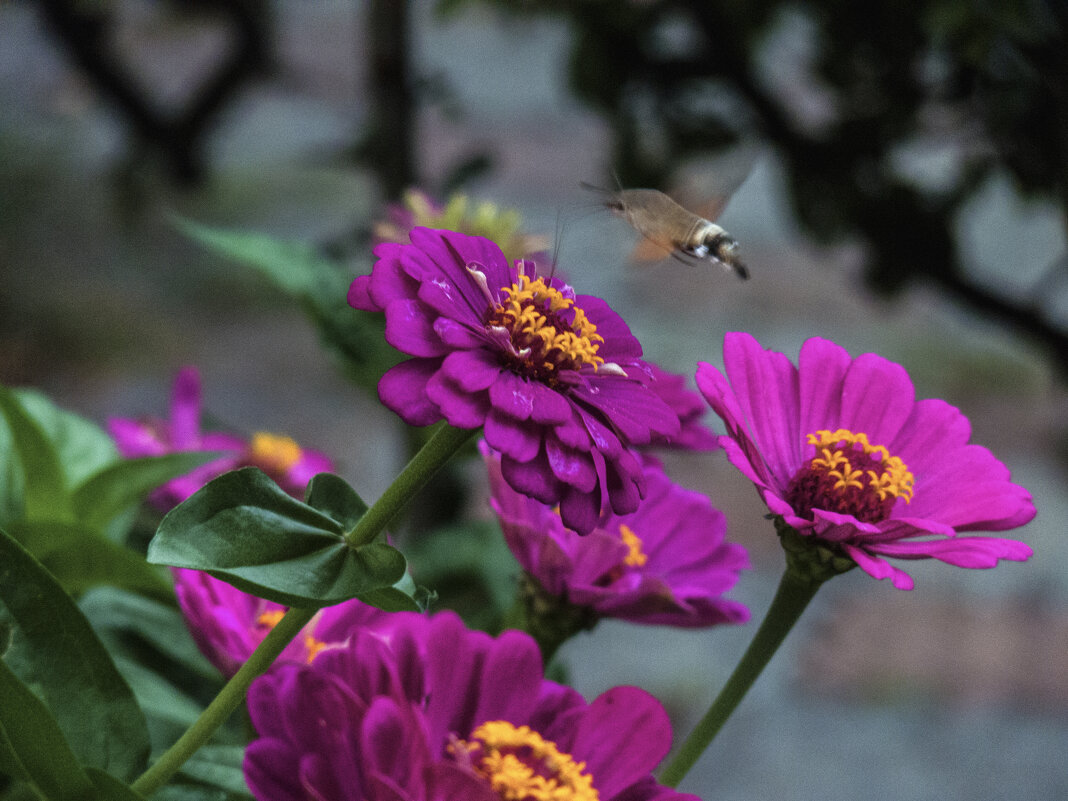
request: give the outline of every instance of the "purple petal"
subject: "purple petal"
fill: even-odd
[[[171,446],[176,450],[196,449],[199,443],[201,396],[201,385],[199,373],[195,367],[185,367],[180,370],[175,379],[170,410],[171,417],[170,428]]]
[[[465,351],[451,352],[444,360],[442,366],[443,373],[460,389],[469,392],[487,390],[497,379],[502,370],[493,354],[483,350]]]
[[[472,392],[466,391],[445,375],[443,371],[438,371],[427,383],[425,388],[426,396],[440,411],[441,415],[454,427],[471,429],[482,426],[490,409],[488,394],[482,391]]]
[[[495,382],[490,388],[490,399],[493,407],[519,421],[528,420],[532,415],[535,394],[532,388],[534,383],[507,370],[500,370]]]
[[[574,722],[574,731],[563,739],[570,742],[569,752],[576,760],[585,762],[601,798],[609,799],[649,774],[670,750],[672,735],[669,718],[660,703],[643,689],[623,686],[613,688],[597,697]]]
[[[800,404],[799,425],[800,445],[807,434],[826,429],[836,430],[842,417],[842,384],[852,360],[846,350],[837,344],[825,339],[815,337],[807,340],[802,346],[799,356],[799,388]]]
[[[552,505],[558,501],[560,483],[554,477],[544,453],[540,453],[538,457],[527,462],[519,462],[507,456],[502,456],[501,463],[502,474],[506,482],[516,491],[546,504]]]
[[[385,309],[386,322],[385,335],[387,342],[402,352],[415,357],[438,357],[443,356],[450,351],[440,340],[434,329],[433,320],[428,314],[426,309],[418,300],[400,299],[391,302]]]
[[[592,492],[597,482],[597,475],[590,453],[567,447],[554,438],[550,437],[545,439],[547,460],[552,473],[561,481],[569,485],[578,491],[587,493]]]
[[[871,352],[857,357],[848,369],[842,384],[842,402],[840,426],[855,432],[865,432],[873,445],[884,445],[894,439],[911,413],[915,400],[915,393],[911,380],[903,367]]]
[[[743,415],[743,420],[769,471],[775,487],[784,489],[802,462],[801,439],[799,428],[799,380],[797,371],[785,355],[763,349],[751,334],[731,332],[724,337],[724,361],[726,374]]]
[[[408,425],[423,426],[436,422],[442,418],[442,413],[427,395],[427,383],[437,372],[442,360],[415,358],[397,364],[385,373],[379,383],[378,390],[379,397],[383,404],[400,416]]]
[[[542,429],[538,425],[522,423],[500,412],[494,407],[485,419],[484,435],[489,445],[504,454],[520,462],[528,462],[537,456],[541,447]]]

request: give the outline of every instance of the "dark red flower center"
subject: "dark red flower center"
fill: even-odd
[[[885,447],[869,444],[866,434],[840,429],[836,431],[821,430],[807,436],[808,443],[816,446],[816,455],[795,474],[788,485],[785,499],[800,517],[812,519],[812,510],[817,509],[850,515],[863,522],[877,522],[887,518],[899,496],[909,502],[912,498],[914,477],[899,457],[891,456]]]
[[[507,297],[491,309],[486,328],[504,330],[511,345],[506,357],[513,369],[542,381],[551,382],[559,370],[578,370],[584,365],[591,365],[595,369],[605,362],[597,353],[603,338],[596,331],[596,326],[587,319],[584,312],[558,290],[546,284],[543,278],[532,279],[522,274],[516,284],[501,289]]]
[[[504,720],[485,722],[473,732],[469,741],[457,740],[450,747],[455,757],[484,778],[503,801],[598,801],[599,795],[583,762],[576,762],[572,756],[559,750],[555,744],[527,726],[516,726]]]

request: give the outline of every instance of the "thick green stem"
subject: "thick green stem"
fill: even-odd
[[[252,681],[267,670],[287,645],[312,618],[317,610],[313,608],[293,608],[287,612],[194,723],[131,787],[147,797],[164,784],[208,740],[242,702]],[[373,541],[389,522],[432,476],[477,430],[462,430],[443,425],[413,458],[394,482],[345,537],[347,542],[354,547]]]
[[[200,747],[204,745],[240,704],[253,680],[267,670],[286,646],[311,619],[317,610],[313,608],[294,608],[289,610],[273,628],[237,672],[227,683],[188,730],[143,774],[131,785],[133,790],[147,797],[164,784]]]
[[[660,774],[660,782],[675,788],[706,749],[768,663],[817,591],[822,582],[798,576],[788,569],[784,574],[765,618],[741,660],[705,715],[688,737],[674,757]]]
[[[401,473],[345,537],[350,546],[355,547],[369,543],[385,528],[392,519],[467,440],[481,429],[458,429],[443,423],[420,451],[415,454]]]

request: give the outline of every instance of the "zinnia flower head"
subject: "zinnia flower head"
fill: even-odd
[[[427,425],[443,419],[456,428],[483,428],[487,442],[501,454],[504,479],[516,490],[551,505],[559,504],[565,525],[583,534],[594,528],[604,508],[621,515],[635,511],[645,486],[641,465],[631,446],[649,443],[655,437],[673,437],[679,433],[679,417],[648,386],[651,379],[639,344],[622,320],[601,299],[578,294],[556,277],[538,276],[535,263],[521,260],[510,266],[495,243],[480,237],[415,227],[409,245],[386,243],[374,249],[378,259],[370,276],[357,277],[349,290],[349,304],[358,309],[386,312],[386,340],[412,358],[390,369],[378,384],[381,401],[411,425]]]
[[[644,468],[648,492],[635,514],[606,517],[594,531],[583,538],[566,529],[555,510],[513,491],[501,478],[499,457],[483,448],[490,475],[491,503],[501,523],[508,546],[526,573],[535,579],[546,592],[573,605],[591,608],[596,617],[615,617],[637,623],[695,627],[747,621],[750,613],[744,605],[723,597],[750,563],[744,547],[726,541],[726,518],[704,495],[673,483],[657,462],[647,458]]]
[[[224,432],[201,432],[201,380],[195,367],[184,367],[175,377],[169,420],[113,418],[108,422],[108,429],[120,452],[126,459],[190,451],[223,451],[225,455],[165,484],[150,496],[151,502],[164,512],[188,498],[210,480],[230,470],[245,466],[259,467],[286,491],[296,497],[302,497],[308,481],[317,473],[331,471],[334,467],[329,457],[319,452],[302,448],[291,438],[258,431],[249,441]]]
[[[175,579],[175,591],[186,623],[200,651],[226,678],[233,675],[282,617],[286,610],[286,606],[252,596],[200,570],[174,568],[172,572]],[[280,660],[310,663],[326,648],[337,647],[348,640],[353,630],[366,626],[385,627],[390,619],[389,614],[355,599],[320,610],[281,654]]]
[[[888,557],[907,559],[932,558],[966,568],[990,568],[1001,559],[1024,561],[1033,553],[1025,543],[1005,538],[958,536],[961,531],[1000,531],[1024,525],[1036,514],[1028,490],[1011,482],[1008,469],[985,448],[969,443],[970,425],[958,409],[939,399],[916,400],[913,386],[904,368],[872,353],[852,359],[844,349],[828,340],[813,338],[803,343],[797,368],[782,354],[764,350],[750,334],[728,333],[724,341],[724,372],[700,362],[697,373],[698,387],[728,429],[721,441],[731,462],[754,483],[770,510],[803,537],[814,537],[835,557],[844,557],[878,580],[889,577],[896,588],[911,589],[914,583],[908,574],[884,560]]]
[[[509,261],[534,255],[548,247],[545,238],[524,234],[521,229],[522,221],[519,212],[513,209],[502,209],[490,202],[471,203],[466,195],[454,193],[443,207],[422,190],[410,189],[404,193],[401,204],[392,204],[387,207],[387,218],[374,225],[373,232],[376,244],[384,242],[408,243],[410,230],[415,227],[443,229],[484,237],[496,242]]]
[[[453,801],[522,801],[696,801],[657,784],[650,772],[669,750],[671,733],[668,717],[657,701],[637,687],[616,687],[587,704],[575,691],[544,679],[537,647],[527,635],[511,630],[496,638],[466,629],[455,613],[445,612],[430,618],[400,612],[388,636],[358,630],[348,646],[322,653],[311,666],[282,665],[254,682],[249,694],[249,712],[259,736],[246,750],[245,778],[254,796],[263,801]]]

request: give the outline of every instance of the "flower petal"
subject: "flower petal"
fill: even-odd
[[[378,385],[378,392],[381,402],[397,414],[409,425],[424,426],[436,422],[442,418],[442,414],[437,405],[427,396],[427,383],[437,372],[442,360],[434,359],[413,358],[395,365],[384,374]]]

